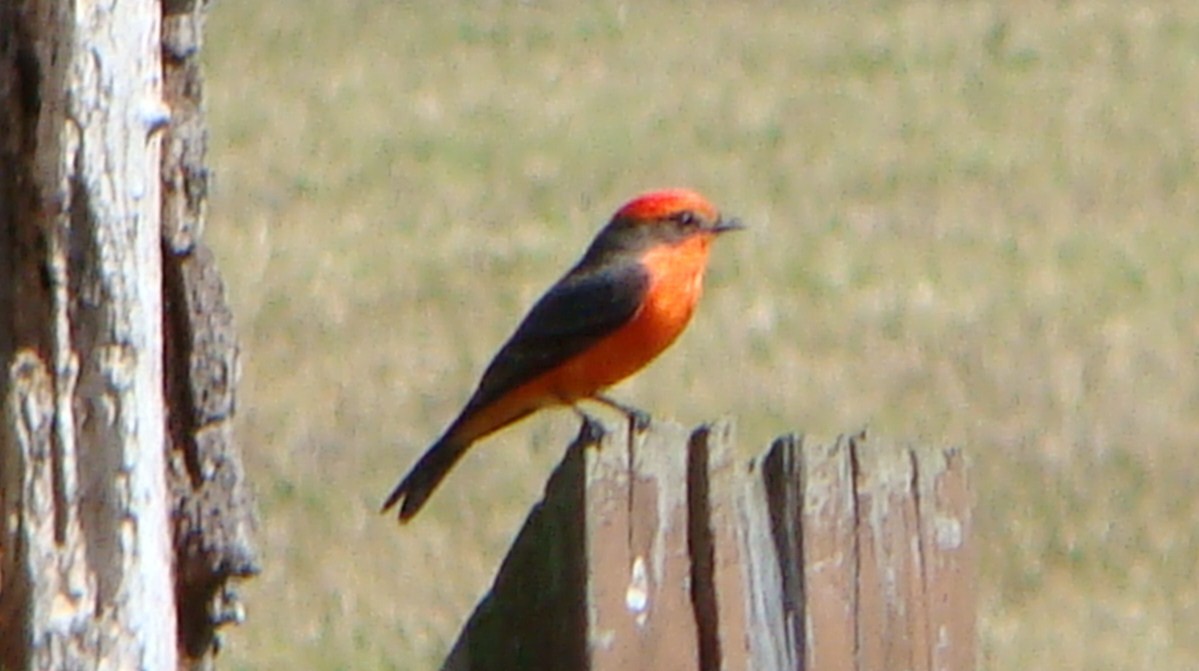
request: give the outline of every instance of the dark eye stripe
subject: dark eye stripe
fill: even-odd
[[[682,211],[673,217],[680,225],[688,227],[696,225],[698,222],[698,218],[692,211]]]

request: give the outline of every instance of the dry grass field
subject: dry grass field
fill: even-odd
[[[215,183],[208,234],[229,283],[245,347],[239,430],[261,505],[265,573],[246,588],[250,621],[229,635],[222,666],[232,669],[434,669],[492,574],[577,423],[568,411],[540,415],[481,444],[407,528],[376,513],[384,494],[463,403],[482,368],[528,306],[578,255],[613,209],[635,192],[657,186],[692,185],[752,227],[717,246],[704,303],[688,333],[655,365],[614,392],[625,400],[690,425],[728,413],[736,417],[746,457],[778,434],[795,429],[821,440],[866,426],[881,440],[964,445],[975,465],[979,548],[980,668],[995,670],[1199,669],[1199,4],[1192,1],[735,2],[262,2],[215,2],[209,14],[206,55]]]

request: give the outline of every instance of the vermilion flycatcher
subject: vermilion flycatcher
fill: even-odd
[[[398,518],[403,522],[415,515],[458,460],[478,440],[542,408],[591,399],[619,409],[633,418],[638,412],[603,396],[601,392],[647,365],[679,336],[689,321],[700,295],[711,243],[720,233],[741,228],[739,221],[725,218],[700,194],[683,188],[644,193],[621,207],[594,240],[580,261],[535,304],[527,316],[493,359],[464,409],[393,491],[382,507],[385,512],[402,500]]]

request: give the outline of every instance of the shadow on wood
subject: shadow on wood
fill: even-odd
[[[958,449],[902,448],[870,444],[863,433],[828,445],[806,445],[797,436],[780,437],[764,454],[744,465],[732,460],[732,424],[723,421],[689,432],[675,424],[655,422],[646,432],[630,436],[623,428],[581,433],[547,485],[545,498],[532,512],[499,572],[492,590],[477,607],[442,668],[449,671],[496,669],[689,670],[864,669],[961,670],[975,668],[974,552],[971,543],[970,495],[964,458]]]

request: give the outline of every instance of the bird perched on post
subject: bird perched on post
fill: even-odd
[[[543,408],[558,405],[574,406],[580,400],[593,400],[621,410],[633,421],[646,415],[604,396],[603,391],[649,364],[679,336],[691,318],[700,295],[712,241],[722,233],[743,228],[737,219],[726,219],[701,195],[685,188],[646,192],[623,205],[599,233],[578,263],[537,302],[485,370],[478,387],[462,411],[390,494],[383,506],[384,513],[400,502],[399,519],[405,522],[415,515],[455,464],[476,441]]]

